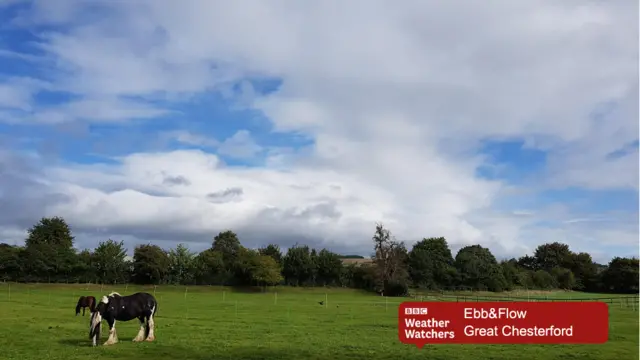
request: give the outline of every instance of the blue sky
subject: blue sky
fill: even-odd
[[[634,20],[621,8],[598,3],[585,10],[601,23],[597,35],[589,23],[549,24],[532,33],[533,13],[575,11],[548,3],[534,9],[525,4],[504,8],[504,4],[463,10],[476,15],[467,26],[481,31],[459,29],[448,5],[427,5],[420,11],[400,7],[390,15],[384,4],[372,4],[358,21],[331,17],[331,10],[322,6],[273,7],[268,14],[245,6],[202,2],[190,9],[159,2],[82,4],[71,1],[60,7],[44,1],[12,1],[0,6],[0,142],[3,146],[3,168],[13,168],[0,181],[16,190],[4,198],[6,204],[29,202],[0,224],[0,235],[9,241],[20,241],[27,223],[53,214],[66,216],[76,229],[79,247],[92,247],[104,237],[122,238],[130,245],[155,240],[172,246],[181,241],[196,249],[202,249],[216,232],[231,227],[253,245],[276,240],[285,247],[300,240],[339,251],[369,254],[369,236],[376,221],[388,223],[398,238],[414,240],[433,235],[446,236],[454,246],[480,242],[501,256],[522,255],[544,241],[565,241],[578,250],[592,252],[601,259],[638,253],[638,116],[637,37],[626,30]],[[402,19],[424,13],[421,23],[433,23],[433,29],[401,28]],[[251,26],[239,27],[246,12],[260,14]],[[307,27],[283,21],[293,16],[306,20]],[[492,23],[512,28],[494,33]],[[522,17],[520,24],[506,23],[506,18]],[[374,32],[380,42],[368,42]]]

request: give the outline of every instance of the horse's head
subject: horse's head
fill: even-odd
[[[83,303],[85,299],[85,297],[83,296],[81,296],[78,301],[76,307],[76,316],[79,315],[80,311],[80,309],[84,306]]]
[[[89,337],[90,339],[95,337],[99,339],[102,319],[105,313],[109,310],[109,306],[110,298],[106,296],[103,296],[99,303],[95,307],[94,311],[91,313],[89,333]]]

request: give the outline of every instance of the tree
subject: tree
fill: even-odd
[[[518,260],[512,259],[500,262],[500,265],[505,282],[505,290],[510,290],[517,286],[521,286],[526,287],[526,283],[521,275],[522,273],[527,271],[527,270],[519,268],[517,261]]]
[[[76,282],[84,283],[87,282],[92,282],[96,280],[94,271],[92,266],[93,256],[92,252],[87,249],[85,249],[78,254],[78,260],[76,268],[74,270],[74,277]],[[129,269],[127,267],[127,280],[128,280],[130,273]]]
[[[554,286],[566,290],[572,290],[575,286],[576,283],[574,274],[569,269],[561,267],[556,267],[551,270],[551,275],[554,280]]]
[[[257,255],[252,258],[251,275],[253,281],[260,285],[264,285],[269,286],[276,285],[283,280],[280,270],[280,266],[273,257],[266,255]]]
[[[323,285],[334,285],[340,282],[340,277],[342,273],[342,262],[338,254],[332,252],[326,249],[322,249],[318,254],[316,259],[317,271],[317,283]]]
[[[295,286],[306,284],[312,279],[315,265],[311,256],[311,252],[309,246],[300,246],[296,244],[293,247],[289,248],[283,259],[283,268],[282,273],[287,284]]]
[[[438,238],[426,238],[416,243],[410,252],[408,262],[410,275],[414,285],[428,289],[443,289],[452,286],[456,275],[456,268],[453,266],[454,260],[445,238],[440,237]]]
[[[572,253],[570,250],[568,245],[557,242],[549,243],[538,246],[534,255],[536,262],[540,269],[550,272],[554,267],[567,267],[571,262]]]
[[[27,230],[28,236],[25,242],[26,247],[43,244],[51,245],[58,248],[69,249],[73,248],[74,237],[72,236],[71,229],[63,218],[59,217],[48,218],[44,217],[38,223]]]
[[[282,282],[296,286],[332,286],[337,285],[373,291],[389,296],[406,294],[411,280],[417,286],[433,289],[461,286],[477,289],[500,291],[519,287],[545,289],[561,288],[595,292],[638,293],[638,258],[615,258],[607,265],[597,264],[587,252],[573,253],[566,244],[555,242],[538,245],[534,254],[497,262],[490,250],[479,245],[468,246],[461,249],[453,258],[445,238],[426,238],[416,243],[409,252],[404,244],[395,240],[390,231],[377,223],[373,237],[374,251],[371,261],[358,261],[350,264],[344,258],[363,259],[360,255],[338,255],[326,249],[317,249],[297,244],[283,254],[278,244],[269,244],[257,250],[245,248],[232,230],[222,231],[214,238],[210,248],[196,255],[182,243],[167,251],[156,245],[141,245],[134,248],[134,261],[126,260],[126,250],[122,241],[105,240],[92,250],[86,249],[78,253],[73,247],[74,239],[69,225],[60,217],[43,218],[30,228],[23,247],[0,244],[0,280],[32,282],[63,281],[101,281],[106,283],[132,281],[144,284],[210,284],[235,286],[274,285]]]
[[[194,264],[195,254],[188,249],[185,245],[181,243],[176,248],[169,251],[169,267],[168,274],[171,282],[178,284],[189,284],[194,280],[195,274]]]
[[[575,289],[581,291],[591,290],[592,291],[597,291],[598,283],[598,268],[596,263],[592,259],[590,254],[582,252],[583,253],[572,253],[567,264],[568,269],[575,275]]]
[[[540,289],[551,289],[555,287],[555,280],[551,274],[547,271],[543,270],[538,270],[534,272],[533,271],[532,275],[532,282],[534,287]]]
[[[539,263],[538,265],[536,258],[528,255],[527,255],[520,257],[517,261],[518,266],[526,270],[535,271],[540,269]]]
[[[253,284],[253,273],[255,262],[255,258],[259,256],[258,252],[252,249],[248,249],[241,246],[236,257],[235,263],[233,264],[234,278],[234,285],[249,285],[249,286]]]
[[[56,276],[57,274],[57,266],[56,262],[57,254],[55,250],[51,245],[40,243],[33,243],[29,246],[25,247],[21,254],[20,263],[23,264],[23,270],[25,274],[24,280],[37,281],[50,281],[51,275]]]
[[[602,274],[603,283],[605,290],[618,293],[639,293],[639,258],[627,258],[615,257],[610,262],[606,270]]]
[[[20,259],[21,253],[20,255],[21,250],[19,247],[6,244],[0,244],[0,279],[7,281],[16,281],[22,271],[22,265]]]
[[[223,258],[222,253],[211,249],[207,249],[196,256],[194,260],[194,264],[195,280],[201,284],[223,284],[229,279],[230,273],[226,270]]]
[[[140,284],[160,284],[164,282],[168,273],[170,261],[168,255],[163,249],[156,245],[146,244],[148,245],[139,245],[134,250],[133,273],[134,281]]]
[[[460,276],[460,281],[462,285],[475,289],[483,289],[491,291],[502,291],[507,286],[502,270],[490,250],[479,245],[465,246],[457,253],[455,260],[455,266]]]
[[[402,296],[408,294],[408,282],[409,276],[407,266],[408,253],[406,248],[403,243],[395,241],[392,236],[390,231],[381,224],[377,224],[375,233],[372,239],[374,243],[374,250],[376,254],[372,257],[376,272],[375,279],[375,290],[388,296]]]
[[[277,244],[269,244],[265,247],[261,248],[258,250],[260,255],[263,255],[272,257],[280,267],[282,265],[282,261],[283,255],[280,248]]]
[[[61,280],[70,276],[72,269],[76,267],[77,257],[73,246],[74,238],[70,228],[64,219],[60,217],[54,217],[50,218],[42,217],[38,223],[27,230],[28,236],[25,242],[26,257],[27,261],[31,262],[30,269],[35,274],[41,278],[46,274],[47,281],[56,280]]]
[[[216,251],[222,254],[223,260],[227,269],[231,270],[236,259],[239,251],[242,246],[236,234],[233,231],[228,230],[221,232],[215,236],[212,245],[212,250]]]
[[[110,239],[100,242],[94,251],[91,257],[91,266],[95,269],[96,273],[99,277],[96,281],[103,283],[124,283],[128,278],[128,267],[125,261],[126,255],[126,251],[123,240],[119,242]]]

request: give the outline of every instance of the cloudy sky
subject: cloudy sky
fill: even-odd
[[[591,252],[598,261],[638,252],[638,1],[536,0],[523,1],[325,0],[320,2],[183,0],[91,1],[68,0],[44,1],[0,0],[0,242],[21,243],[27,228],[43,216],[62,215],[73,227],[78,248],[92,247],[105,238],[124,240],[129,247],[151,241],[168,248],[182,241],[196,251],[208,247],[214,234],[229,227],[238,233],[246,247],[275,242],[285,248],[297,242],[339,251],[369,255],[375,222],[382,222],[409,245],[424,237],[445,236],[455,250],[470,243],[486,245],[499,257],[525,254],[543,242],[566,241],[574,250]]]

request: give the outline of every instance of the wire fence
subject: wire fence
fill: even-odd
[[[607,303],[611,307],[622,308],[639,311],[640,297],[636,295],[607,295],[560,291],[553,292],[521,291],[506,293],[467,292],[459,293],[444,292],[416,293],[406,297],[393,297],[377,296],[363,292],[351,291],[340,288],[329,289],[323,288],[284,288],[280,287],[262,288],[236,288],[213,286],[145,285],[119,284],[54,284],[1,282],[0,287],[0,302],[32,302],[45,303],[57,302],[63,298],[65,303],[77,301],[79,296],[93,295],[97,298],[113,291],[126,294],[138,291],[150,292],[160,299],[191,301],[200,302],[230,302],[267,304],[278,305],[278,303],[298,306],[337,306],[366,305],[374,307],[396,307],[406,301],[486,302],[514,302],[518,301],[536,302],[540,301],[563,302],[575,301],[584,302],[595,301]]]

